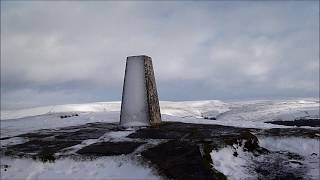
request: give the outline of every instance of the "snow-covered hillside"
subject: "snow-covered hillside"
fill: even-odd
[[[278,120],[294,120],[298,118],[308,117],[310,118],[319,117],[319,99],[309,98],[307,99],[285,100],[262,100],[234,102],[223,102],[218,100],[196,101],[186,101],[180,102],[162,101],[160,102],[162,117],[162,121],[175,121],[191,123],[210,124],[216,124],[241,127],[266,128],[285,127],[283,126],[263,123],[267,121]],[[120,102],[95,102],[97,103],[79,104],[72,104],[51,106],[39,107],[27,109],[7,111],[1,111],[1,136],[10,136],[34,130],[45,128],[53,128],[76,125],[94,122],[119,122]],[[77,113],[80,115],[63,119],[59,116],[70,114]],[[209,119],[204,119],[205,116]]]
[[[1,120],[14,119],[16,119],[31,116],[36,116],[40,115],[57,113],[66,112],[107,112],[120,111],[120,105],[121,105],[119,101],[115,101],[117,102],[99,102],[83,104],[71,104],[61,105],[47,106],[31,108],[27,109],[13,110],[1,111]]]
[[[181,117],[193,117],[197,118],[208,117],[214,117],[218,119],[225,119],[248,120],[258,121],[265,120],[291,120],[297,117],[303,117],[308,116],[310,117],[319,116],[319,100],[315,98],[310,98],[306,99],[286,100],[261,100],[251,101],[229,102],[228,103],[217,100],[197,101],[182,101],[178,102],[166,101],[160,101],[161,111],[162,114]],[[83,104],[72,104],[49,106],[39,107],[26,109],[1,111],[1,120],[14,119],[32,116],[65,112],[119,112],[121,104],[118,100],[114,102],[99,102]]]

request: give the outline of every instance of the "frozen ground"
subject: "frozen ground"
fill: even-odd
[[[160,102],[162,116],[162,120],[169,122],[173,121],[178,122],[202,124],[214,124],[246,128],[268,129],[273,128],[288,128],[288,126],[269,124],[263,122],[276,120],[285,121],[291,121],[305,118],[319,120],[319,100],[314,98],[304,98],[306,99],[276,100],[264,100],[233,102],[223,102],[218,100],[174,102],[164,101]],[[78,179],[90,175],[91,178],[96,179],[108,177],[124,179],[129,179],[132,177],[140,179],[157,179],[160,177],[155,174],[151,168],[143,166],[134,159],[127,156],[124,157],[114,156],[85,161],[75,160],[71,158],[59,159],[52,163],[44,163],[25,158],[15,159],[5,156],[1,158],[1,179],[16,179],[22,177],[25,179],[42,179],[45,177],[53,177],[69,179]],[[28,109],[5,111],[1,111],[1,147],[11,145],[24,143],[25,139],[13,136],[41,129],[52,129],[98,122],[109,123],[119,123],[120,102],[96,102],[98,103],[61,105],[32,108]],[[319,172],[319,138],[283,137],[259,137],[260,145],[272,151],[281,153],[282,151],[295,153],[302,157],[298,162],[289,162],[289,166],[300,166],[299,161],[309,170],[306,173],[310,179],[317,179]],[[237,151],[238,157],[233,156],[234,148],[227,147],[213,151],[211,155],[214,167],[219,171],[223,173],[230,179],[254,179],[260,176],[253,173],[250,167],[254,161],[258,161],[251,153],[245,152],[239,147]],[[123,139],[128,135],[128,131],[124,132],[110,132],[102,136],[100,140],[106,141],[111,139],[115,141]],[[85,146],[96,142],[98,140],[92,140],[88,139],[81,144],[75,146],[75,148]],[[261,162],[264,162],[266,158],[271,159],[270,162],[278,157],[261,156]],[[314,129],[318,130],[320,127],[304,127],[302,128]],[[60,116],[73,115],[78,115],[66,118]],[[87,173],[86,169],[95,169]],[[6,168],[4,164],[10,166]],[[27,168],[24,167],[28,164]]]

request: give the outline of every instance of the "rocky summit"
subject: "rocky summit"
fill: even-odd
[[[274,137],[278,138],[289,137],[298,137],[317,138],[319,131],[311,129],[282,128],[264,130],[260,129],[232,127],[228,126],[197,124],[174,122],[163,122],[159,126],[153,127],[146,127],[131,129],[125,129],[113,123],[90,123],[83,125],[66,127],[57,129],[44,129],[29,133],[21,134],[17,136],[1,139],[7,141],[11,139],[18,138],[23,139],[22,143],[18,144],[10,144],[1,147],[1,156],[21,157],[30,158],[46,162],[53,162],[58,159],[68,157],[81,159],[92,158],[98,158],[102,156],[129,156],[137,159],[141,164],[152,167],[161,177],[172,179],[226,179],[227,177],[221,172],[214,168],[214,163],[212,159],[212,153],[216,152],[223,148],[230,147],[235,149],[233,156],[237,157],[239,153],[235,150],[241,146],[244,152],[252,154],[254,158],[252,162],[251,168],[259,179],[302,179],[305,175],[306,171],[306,167],[301,161],[302,157],[294,153],[263,148],[259,144],[259,138],[264,137]]]

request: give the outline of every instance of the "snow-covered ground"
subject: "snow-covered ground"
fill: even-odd
[[[61,105],[47,106],[31,108],[26,109],[12,110],[1,110],[1,120],[14,119],[22,118],[25,117],[41,115],[58,113],[69,112],[111,112],[115,111],[118,112],[120,111],[120,107],[121,105],[119,101],[115,102],[99,102],[83,104],[71,104]]]
[[[280,127],[284,128],[288,126],[275,125],[264,123],[265,121],[280,120],[294,120],[298,118],[308,117],[310,118],[319,117],[319,100],[314,98],[307,99],[285,100],[261,100],[253,101],[231,102],[226,103],[218,100],[198,101],[190,101],[176,102],[164,101],[160,102],[162,117],[163,121],[177,121],[189,123],[212,124],[217,124],[231,126],[257,128],[271,128]],[[113,122],[118,123],[120,120],[120,102],[96,102],[98,103],[80,104],[74,104],[50,106],[40,107],[27,109],[6,111],[1,111],[1,137],[11,136],[39,129],[48,128],[55,128],[82,124],[94,122]],[[60,116],[77,112],[79,116],[61,119]],[[204,119],[203,117],[216,118],[215,120]]]
[[[283,126],[264,123],[265,121],[280,120],[288,120],[292,121],[301,118],[319,118],[319,99],[313,98],[305,98],[307,99],[283,100],[264,100],[229,102],[223,102],[218,100],[174,102],[166,101],[160,102],[162,117],[162,121],[176,121],[188,123],[213,124],[217,124],[231,126],[257,128],[272,128],[279,127],[284,128],[288,126]],[[6,168],[1,167],[1,179],[42,179],[46,177],[54,177],[58,179],[81,179],[88,176],[92,179],[111,178],[129,179],[132,177],[139,179],[158,179],[159,177],[152,172],[151,168],[141,166],[137,161],[133,160],[127,156],[113,157],[100,158],[88,161],[79,161],[72,159],[58,159],[53,163],[44,163],[28,159],[13,159],[6,157],[1,159],[1,165],[4,164],[11,166],[3,173]],[[97,103],[60,105],[8,111],[1,111],[1,138],[14,136],[19,134],[41,129],[50,129],[96,122],[109,122],[118,123],[120,119],[120,102],[95,102]],[[278,139],[264,138],[260,139],[260,145],[269,149],[279,150],[284,150],[297,153],[305,158],[305,162],[309,167],[309,173],[310,177],[314,177],[319,174],[316,164],[319,159],[319,140],[315,139],[304,139],[298,138],[288,139]],[[252,155],[239,149],[239,157],[234,157],[231,147],[227,147],[212,153],[212,157],[216,169],[222,172],[231,179],[248,178],[255,178],[255,175],[247,171],[246,167],[250,165]],[[23,143],[23,139],[17,137],[9,139],[1,140],[1,145],[9,145]],[[117,133],[106,134],[101,138],[123,138],[127,134]],[[76,112],[78,116],[63,118],[59,116],[75,114]],[[84,146],[97,141],[85,141]],[[317,155],[310,156],[314,151]]]
[[[307,172],[304,178],[318,180],[320,173],[320,149],[320,140],[316,139],[296,137],[277,138],[273,137],[260,137],[259,140],[259,145],[270,150],[274,152],[278,151],[281,152],[288,152],[297,154],[303,158],[297,162],[296,160],[288,161],[288,166],[306,166]],[[257,161],[262,164],[263,161],[271,161],[277,158],[275,155],[271,156],[269,155],[257,157],[252,154],[252,153],[244,151],[242,147],[237,146],[235,147],[228,146],[217,151],[212,151],[211,155],[213,162],[214,168],[226,175],[230,180],[243,179],[259,179],[256,173],[254,173],[253,168],[258,168],[254,166],[254,161]],[[234,152],[237,152],[237,156],[233,156]]]
[[[27,179],[25,180],[37,179],[104,179],[159,179],[159,176],[155,175],[151,168],[147,168],[141,165],[136,161],[129,158],[125,156],[111,156],[107,157],[103,157],[91,160],[78,160],[67,158],[57,160],[53,163],[44,163],[40,161],[34,161],[36,160],[21,158],[23,159],[14,159],[7,157],[1,158],[1,164],[5,164],[9,166],[5,171],[5,167],[1,167],[1,179]]]

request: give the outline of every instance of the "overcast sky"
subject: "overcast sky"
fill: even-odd
[[[116,2],[111,1],[103,2],[66,1],[60,2],[17,1],[13,2],[1,1],[1,109],[13,109],[43,105],[102,101],[121,100],[126,56],[144,54],[152,57],[160,100],[247,99],[254,99],[300,97],[319,97],[319,1],[303,1],[237,2],[233,1],[169,2],[128,1]]]

